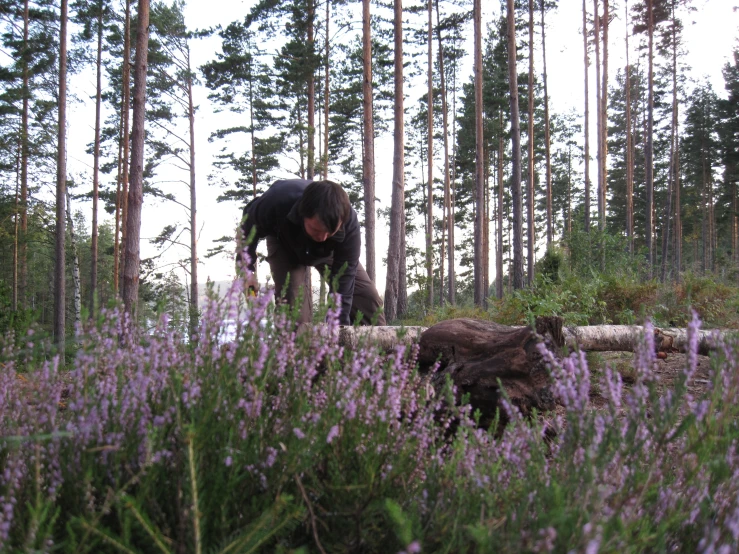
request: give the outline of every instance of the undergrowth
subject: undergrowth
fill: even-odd
[[[206,308],[196,341],[186,341],[168,329],[166,317],[152,335],[139,337],[117,310],[105,312],[79,332],[80,347],[70,371],[60,371],[57,358],[29,363],[22,376],[15,371],[24,354],[9,342],[3,351],[0,374],[0,551],[69,552],[568,552],[719,551],[739,548],[739,380],[737,344],[718,343],[706,394],[693,397],[686,388],[695,374],[698,319],[690,322],[691,348],[683,374],[669,393],[659,397],[649,331],[636,362],[635,384],[626,390],[618,373],[606,368],[597,382],[610,407],[596,412],[588,409],[591,376],[584,356],[576,353],[561,361],[551,360],[554,392],[565,411],[527,420],[505,401],[501,404],[511,422],[500,434],[481,429],[466,405],[454,407],[452,387],[434,393],[415,369],[415,351],[399,346],[386,355],[369,342],[347,351],[338,345],[337,310],[328,311],[328,324],[298,332],[284,307],[273,312],[268,294],[249,300],[235,332],[225,344],[223,320],[235,319],[239,282],[222,305],[212,299]]]

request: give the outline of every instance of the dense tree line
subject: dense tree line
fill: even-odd
[[[403,316],[412,304],[424,307],[470,302],[478,305],[533,283],[542,253],[577,230],[624,235],[631,256],[644,260],[644,278],[679,279],[682,271],[739,273],[739,165],[739,50],[724,69],[725,92],[690,78],[684,59],[683,21],[690,15],[690,0],[647,0],[619,6],[604,0],[582,3],[582,36],[585,103],[583,112],[553,113],[550,109],[546,51],[555,36],[547,23],[558,2],[539,0],[501,2],[489,26],[483,25],[481,2],[441,0],[346,3],[333,0],[256,1],[245,18],[205,32],[192,29],[185,23],[183,2],[84,0],[56,4],[49,0],[3,0],[0,5],[3,58],[0,75],[0,300],[16,322],[36,319],[62,339],[71,322],[118,297],[128,310],[146,319],[157,306],[169,305],[184,328],[197,326],[198,256],[197,188],[203,184],[196,171],[194,87],[206,87],[213,110],[229,112],[229,124],[209,137],[220,149],[208,179],[220,188],[219,201],[244,203],[265,189],[278,173],[343,181],[363,223],[367,272],[375,279],[377,198],[375,140],[393,137],[392,198],[387,211],[390,246],[378,259],[387,266],[385,309],[390,320]],[[70,98],[87,94],[96,104],[87,148],[91,174],[73,175],[65,168],[67,82]],[[140,259],[141,206],[149,197],[182,209],[183,222],[165,222],[154,242],[162,251],[179,250],[179,261],[166,266],[159,257]],[[221,47],[203,67],[192,67],[190,51],[207,33],[217,35]],[[158,188],[156,176],[166,168],[181,175],[176,189]],[[610,38],[616,23],[625,29],[625,44],[617,44]],[[592,244],[593,262],[605,263],[605,246]],[[94,88],[84,86],[73,76],[94,74]],[[184,270],[188,287],[175,277],[174,269]]]

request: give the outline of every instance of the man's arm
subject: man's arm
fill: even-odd
[[[355,280],[361,247],[361,238],[358,226],[352,226],[348,231],[344,241],[334,250],[334,260],[331,270],[332,282],[333,277],[340,274],[336,291],[341,295],[341,304],[340,325],[351,325],[350,312],[353,300]]]

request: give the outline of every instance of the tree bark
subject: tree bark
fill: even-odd
[[[130,175],[130,144],[131,140],[130,133],[130,64],[131,50],[130,41],[131,27],[130,0],[126,0],[126,8],[124,30],[125,34],[124,38],[123,87],[123,104],[122,108],[123,124],[123,144],[121,202],[121,248],[119,269],[121,281],[125,272],[126,256],[125,251],[127,239],[129,183]]]
[[[626,162],[626,229],[630,255],[634,253],[634,237],[633,200],[634,188],[633,145],[631,103],[631,67],[629,63],[629,19],[628,0],[625,1],[625,20],[626,24],[625,35],[626,64],[625,75],[625,100],[626,150],[625,154]]]
[[[130,314],[134,323],[137,310],[139,284],[141,215],[143,196],[143,179],[146,99],[146,79],[148,60],[149,15],[149,0],[139,0],[136,53],[134,81],[133,116],[131,165],[131,180],[128,193],[127,230],[125,244],[125,257],[123,287],[123,299],[126,312]]]
[[[366,269],[370,278],[374,283],[376,274],[375,265],[375,179],[374,156],[374,133],[372,77],[372,52],[370,10],[370,0],[363,0],[363,93],[363,178],[366,257]]]
[[[66,194],[66,91],[67,63],[67,13],[68,5],[67,0],[61,0],[60,9],[60,43],[59,66],[58,132],[57,172],[56,195],[56,229],[55,274],[54,336],[63,360],[65,344],[66,289],[65,252]]]
[[[599,230],[604,230],[605,214],[605,208],[603,204],[603,186],[602,161],[603,157],[602,128],[604,124],[602,119],[601,100],[602,95],[601,78],[600,31],[599,0],[594,0],[593,4],[594,12],[594,31],[595,63],[596,75],[595,79],[596,91],[596,139],[597,191],[598,219]]]
[[[517,58],[514,1],[507,0],[508,48],[509,80],[511,116],[512,163],[511,190],[513,209],[513,272],[512,287],[517,290],[523,287],[523,250],[522,237],[523,233],[522,224],[521,173],[520,121],[518,95],[516,57]]]
[[[546,223],[547,245],[551,244],[553,240],[552,209],[552,182],[550,126],[548,94],[548,80],[546,56],[545,12],[545,0],[541,0],[541,22],[542,44],[543,82],[544,91],[545,143],[546,186]]]
[[[426,256],[428,307],[433,310],[434,300],[433,265],[433,141],[433,42],[433,26],[432,22],[433,8],[433,0],[428,0],[427,5],[428,16],[427,39],[427,162],[427,208],[426,215],[427,221],[426,244]]]
[[[94,313],[97,295],[98,255],[98,214],[100,146],[102,90],[102,54],[103,22],[104,0],[101,0],[98,5],[97,36],[96,79],[96,104],[93,173],[92,216],[91,245],[91,269],[90,292],[90,313]]]
[[[75,328],[81,323],[81,290],[80,267],[76,238],[72,215],[70,194],[68,190],[65,190],[66,202],[66,211],[67,223],[69,227],[70,243],[73,258],[72,263],[73,299],[74,318]]]
[[[474,235],[474,302],[476,306],[486,307],[486,292],[484,288],[483,268],[484,256],[483,250],[484,246],[483,234],[484,230],[484,191],[483,120],[482,106],[483,90],[481,0],[474,0],[474,74],[475,108],[475,142],[476,146],[475,165],[475,212]]]
[[[323,180],[328,179],[329,142],[329,124],[330,102],[330,68],[329,64],[330,60],[330,42],[329,38],[330,18],[330,10],[331,2],[326,0],[326,24],[325,57],[324,90],[324,159],[322,160],[323,172]]]
[[[601,145],[601,166],[600,170],[602,182],[601,191],[601,200],[602,208],[601,225],[602,229],[606,229],[607,203],[607,192],[608,184],[607,182],[608,132],[608,34],[610,21],[609,0],[603,0],[603,18],[601,19],[602,37],[602,68],[601,79],[602,77],[600,107],[601,117],[601,133],[600,137]],[[605,259],[605,249],[602,250],[603,262]]]
[[[308,139],[307,158],[307,180],[313,180],[315,173],[315,78],[314,55],[315,51],[314,38],[314,29],[315,9],[314,0],[308,0],[307,34],[308,48],[310,59],[308,64],[309,68],[309,72],[307,86],[307,99],[308,103],[307,110]]]
[[[590,228],[590,202],[591,186],[589,168],[590,157],[589,132],[589,59],[587,33],[587,19],[586,0],[583,0],[582,6],[583,18],[583,25],[582,30],[583,34],[584,54],[584,154],[584,183],[585,187],[584,196],[584,219],[585,229],[589,234]]]
[[[451,173],[449,151],[449,125],[448,121],[449,115],[444,56],[444,47],[441,34],[441,26],[439,4],[439,0],[435,2],[437,23],[436,32],[437,39],[441,94],[444,155],[444,224],[443,228],[447,233],[447,248],[445,253],[442,233],[441,270],[441,277],[440,304],[443,304],[444,292],[443,281],[443,259],[446,253],[448,257],[448,276],[447,280],[448,292],[448,300],[451,305],[455,305],[455,290],[456,286],[454,256],[454,218],[452,212],[452,196]],[[451,136],[455,136],[453,130]]]
[[[504,149],[503,122],[503,110],[499,107],[498,116],[499,129],[498,142],[497,169],[498,192],[497,203],[497,240],[496,263],[496,296],[499,300],[503,298],[503,220],[504,196],[504,173],[503,169]]]
[[[19,272],[19,304],[22,309],[26,307],[28,283],[27,241],[28,223],[28,186],[29,140],[29,101],[30,97],[29,82],[29,57],[31,56],[29,46],[29,28],[30,24],[29,1],[24,0],[24,10],[22,80],[21,146],[21,154],[20,211],[19,256],[18,268]]]
[[[648,19],[648,94],[646,142],[645,151],[646,197],[647,201],[646,210],[646,224],[645,235],[648,254],[648,275],[651,280],[653,270],[654,258],[653,230],[654,188],[653,135],[654,130],[653,113],[654,108],[653,41],[654,28],[653,7],[653,0],[646,0]]]
[[[191,285],[189,317],[191,338],[196,336],[198,327],[198,269],[197,224],[196,181],[195,134],[195,121],[193,95],[193,77],[190,64],[190,50],[187,46],[187,81],[190,159],[189,167],[190,179],[190,267]]]
[[[401,241],[405,240],[402,234],[402,221],[404,210],[404,125],[403,102],[403,54],[402,23],[402,0],[394,0],[394,88],[395,92],[394,107],[394,145],[392,191],[387,273],[384,308],[387,321],[394,321],[397,317],[400,282],[400,267]]]
[[[527,207],[527,241],[528,245],[527,256],[527,283],[531,287],[534,279],[535,243],[534,198],[535,163],[534,154],[534,118],[535,114],[534,105],[534,13],[533,0],[528,0],[528,9],[529,19],[528,23],[529,45],[528,76],[528,129],[527,133],[528,147]]]

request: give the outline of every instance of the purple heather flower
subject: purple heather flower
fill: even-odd
[[[338,436],[339,436],[339,427],[338,425],[334,425],[330,430],[327,436],[326,442],[329,444]]]
[[[225,458],[224,463],[226,467],[230,467],[232,465],[233,461],[232,457],[230,455]]]
[[[301,440],[305,438],[305,434],[304,433],[301,429],[296,427],[296,428],[293,429],[293,432],[298,439],[302,439]]]

